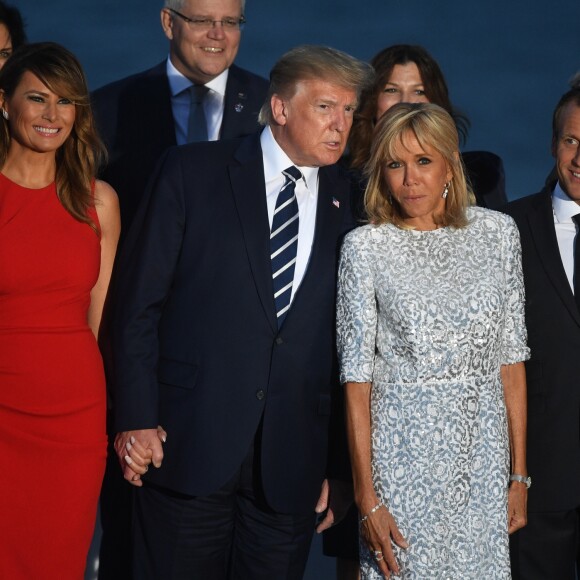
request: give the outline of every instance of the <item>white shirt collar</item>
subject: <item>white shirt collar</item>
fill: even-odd
[[[572,217],[580,212],[580,206],[565,193],[558,182],[552,194],[552,202],[554,214],[559,224],[560,223],[572,223]]]
[[[295,165],[292,161],[276,141],[269,126],[266,126],[262,132],[260,139],[263,156],[265,182],[267,183],[277,178],[281,178],[282,172],[290,166]],[[318,172],[319,168],[315,167],[307,167],[297,166],[304,177],[307,189],[314,196],[317,192]]]
[[[171,95],[175,96],[189,88],[193,83],[176,68],[169,57],[167,59],[166,71],[170,87]],[[205,84],[207,88],[223,97],[225,96],[226,87],[229,69],[227,69],[218,76]]]

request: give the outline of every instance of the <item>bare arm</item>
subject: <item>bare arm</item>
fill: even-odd
[[[346,383],[345,388],[346,414],[346,425],[352,466],[355,501],[361,514],[367,517],[362,528],[364,538],[372,552],[378,553],[377,564],[385,576],[389,577],[391,572],[398,574],[399,568],[392,549],[391,539],[398,545],[405,548],[409,545],[400,532],[392,516],[386,506],[378,509],[371,514],[371,510],[379,504],[379,500],[375,492],[372,479],[371,462],[370,396],[371,392],[371,383]]]
[[[526,451],[526,440],[527,408],[525,367],[523,361],[514,364],[502,365],[501,372],[507,415],[511,457],[511,473],[527,476]],[[509,534],[527,525],[527,488],[525,484],[511,481],[508,498]]]
[[[120,216],[118,200],[116,193],[107,183],[97,180],[95,184],[95,193],[96,209],[100,224],[101,244],[101,258],[99,276],[95,285],[91,291],[90,302],[88,313],[88,323],[96,338],[98,338],[98,333],[101,321],[104,304],[110,280],[120,232]]]

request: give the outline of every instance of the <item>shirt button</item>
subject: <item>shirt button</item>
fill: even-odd
[[[262,400],[263,399],[265,395],[264,391],[260,389],[256,393],[256,397],[258,400]]]

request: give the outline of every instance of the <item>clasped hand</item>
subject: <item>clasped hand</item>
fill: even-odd
[[[122,432],[116,435],[114,446],[125,479],[133,485],[138,487],[142,486],[141,476],[147,472],[150,464],[157,468],[161,467],[163,456],[163,452],[162,443],[166,442],[167,434],[160,425],[155,429],[147,429]]]

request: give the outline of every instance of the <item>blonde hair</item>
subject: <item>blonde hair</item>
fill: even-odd
[[[365,206],[369,222],[376,224],[391,223],[406,230],[410,227],[404,223],[400,207],[389,191],[383,173],[385,162],[389,159],[395,159],[397,150],[401,147],[405,136],[409,134],[413,134],[422,148],[431,148],[441,154],[452,171],[452,177],[449,183],[444,212],[435,218],[438,226],[465,227],[468,223],[466,208],[475,203],[475,197],[465,177],[464,167],[459,154],[459,138],[457,128],[451,115],[440,106],[430,103],[400,103],[390,108],[378,122],[374,134],[369,160],[365,167],[368,183],[365,193]]]
[[[299,82],[304,80],[319,79],[354,90],[358,98],[361,92],[371,86],[374,76],[372,67],[346,53],[330,47],[315,45],[303,45],[294,48],[283,55],[276,63],[270,72],[270,83],[268,93],[260,111],[258,120],[260,124],[265,125],[272,124],[271,98],[275,93],[290,99],[295,93]]]

